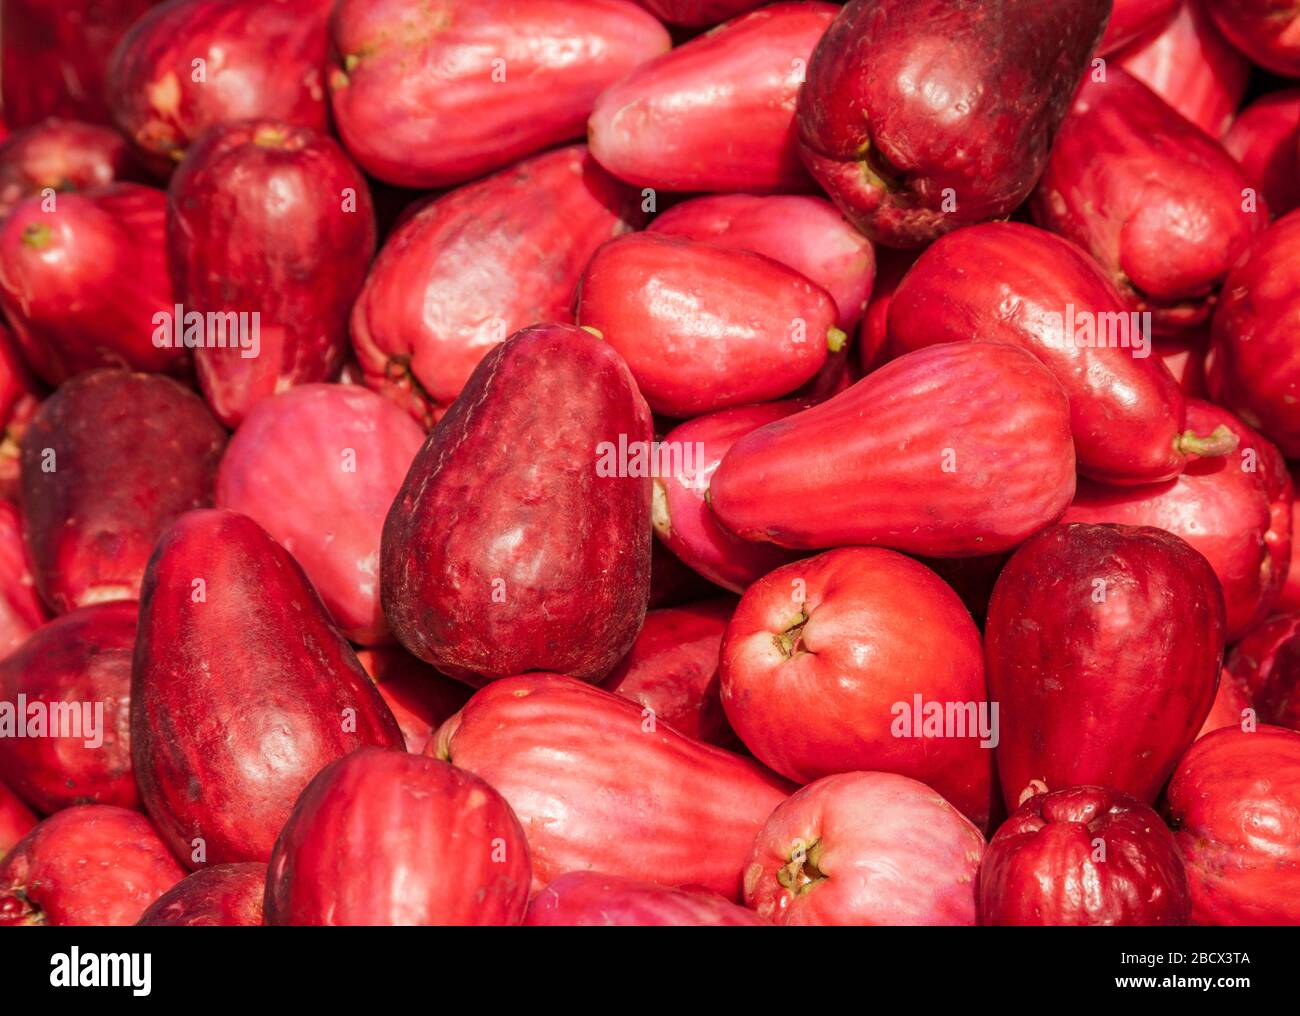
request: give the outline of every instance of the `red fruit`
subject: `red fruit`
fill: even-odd
[[[79,121],[51,118],[9,135],[0,146],[0,217],[7,215],[21,200],[47,192],[81,191],[107,186],[118,180],[131,179],[134,169],[125,142],[117,132],[109,128]]]
[[[897,352],[887,347],[887,325],[889,309],[900,284],[922,251],[881,248],[877,251],[878,267],[870,298],[861,324],[856,351],[861,372],[867,375],[895,356]]]
[[[727,717],[739,737],[762,763],[797,782],[806,784],[833,773],[872,770],[900,773],[928,784],[978,825],[987,825],[992,785],[992,748],[998,740],[987,714],[983,655],[978,630],[958,596],[927,567],[892,551],[874,548],[845,548],[786,565],[749,587],[728,626],[721,652],[721,696]],[[799,701],[817,704],[791,723],[791,705]]]
[[[23,644],[0,661],[0,700],[8,705],[0,717],[0,778],[41,813],[48,814],[76,804],[96,803],[135,808],[140,807],[131,763],[129,706],[132,655],[135,643],[137,605],[130,601],[89,606],[65,615],[36,630]]]
[[[471,696],[473,690],[463,683],[445,676],[399,647],[378,647],[357,651],[358,659],[372,679],[401,728],[407,751],[421,755],[442,723],[461,708]]]
[[[975,877],[986,844],[978,829],[932,789],[911,779],[891,773],[855,772],[826,777],[799,790],[771,814],[756,840],[744,876],[744,901],[763,917],[783,925],[972,925],[976,924]]]
[[[522,827],[504,799],[491,786],[467,772],[421,755],[365,748],[326,766],[304,790],[275,846],[267,875],[265,919],[267,925],[496,925],[521,923],[527,906],[530,877],[529,851]]]
[[[643,619],[649,589],[651,480],[634,459],[620,463],[619,446],[650,448],[651,416],[628,370],[612,347],[579,328],[557,324],[525,329],[489,353],[418,454],[385,522],[382,544],[382,602],[392,631],[410,653],[472,685],[529,670],[564,670],[586,681],[602,678],[630,648]]]
[[[722,526],[706,502],[711,479],[725,455],[737,440],[762,426],[795,414],[802,406],[794,400],[728,408],[687,421],[670,431],[660,444],[678,459],[672,462],[671,475],[654,477],[653,521],[656,534],[671,551],[708,580],[739,594],[756,580],[795,557],[789,550],[743,540]]]
[[[1224,147],[1241,165],[1249,182],[1262,192],[1270,211],[1276,216],[1281,216],[1300,206],[1300,88],[1263,95],[1245,108],[1235,119],[1222,140]]]
[[[633,701],[682,734],[704,742],[730,748],[735,741],[719,701],[719,653],[723,635],[737,603],[730,597],[673,608],[650,610],[631,650],[602,684],[602,689]]]
[[[363,745],[402,746],[402,732],[293,558],[250,519],[232,512],[208,510],[186,513],[162,535],[144,581],[131,693],[132,751],[141,797],[168,843],[194,866],[235,861],[265,861],[302,788],[325,764]]]
[[[259,401],[231,440],[217,475],[215,505],[250,516],[290,553],[303,568],[339,629],[353,642],[370,645],[390,640],[379,599],[380,540],[385,516],[423,442],[423,430],[398,407],[369,390],[353,385],[311,384]]]
[[[38,589],[55,613],[103,601],[137,599],[144,570],[159,535],[182,512],[211,504],[214,479],[226,436],[198,397],[168,378],[102,369],[75,378],[44,402],[23,439],[22,502],[26,536]]]
[[[214,128],[193,146],[170,182],[167,239],[179,305],[173,325],[176,343],[197,339],[194,357],[199,383],[215,414],[229,427],[237,426],[256,403],[295,385],[328,380],[339,372],[347,348],[348,318],[376,247],[375,221],[366,181],[335,141],[308,128],[262,120]],[[192,337],[191,316],[209,316]]]
[[[592,154],[611,173],[638,186],[675,191],[757,191],[808,190],[810,182],[799,156],[794,129],[794,106],[811,53],[839,11],[832,3],[777,3],[718,26],[638,68],[599,95],[587,127]]]
[[[669,33],[654,18],[628,0],[427,0],[341,0],[332,21],[335,60],[329,79],[334,116],[345,145],[367,172],[390,183],[419,188],[439,187],[468,180],[561,142],[579,137],[598,95],[638,65],[670,49]]]
[[[22,525],[17,508],[8,501],[0,500],[0,659],[23,642],[31,632],[46,622],[47,615],[36,589],[23,536]]]
[[[161,191],[128,182],[86,192],[59,195],[48,212],[43,197],[23,200],[0,225],[0,302],[29,365],[44,380],[56,386],[75,374],[101,366],[124,366],[146,371],[175,370],[185,359],[185,349],[164,346],[154,340],[160,322],[174,310],[173,286],[168,272],[164,242],[166,199]]]
[[[1125,794],[1098,786],[1079,786],[1029,798],[999,829],[986,850],[977,881],[981,925],[1055,926],[1186,925],[1190,907],[1187,877],[1172,835],[1152,808]]]
[[[1300,733],[1264,725],[1252,733],[1233,728],[1217,731],[1197,741],[1181,760],[1168,789],[1169,817],[1189,875],[1194,923],[1222,925],[1300,925]]]
[[[1167,332],[1196,326],[1210,317],[1214,291],[1254,236],[1268,224],[1267,208],[1248,199],[1249,182],[1237,164],[1216,141],[1178,114],[1139,80],[1110,65],[1101,81],[1090,76],[1078,92],[1071,114],[1064,122],[1032,201],[1035,222],[1072,240],[1093,256],[1115,283],[1133,312],[1150,312],[1156,332]]]
[[[263,903],[266,867],[259,863],[240,863],[210,866],[189,875],[160,897],[145,911],[137,923],[141,926],[260,926],[263,922]]]
[[[37,823],[38,819],[21,799],[7,787],[0,783],[0,859],[4,858],[17,842],[23,839]]]
[[[40,823],[0,861],[0,925],[122,926],[135,924],[145,909],[186,874],[145,817],[138,812],[110,805],[85,805],[64,809]]]
[[[992,343],[954,343],[922,349],[890,362],[830,401],[754,431],[733,444],[710,483],[710,504],[724,525],[742,537],[805,549],[874,543],[931,556],[980,556],[1012,548],[1059,517],[1075,491],[1075,461],[1066,395],[1047,369],[1025,351]]]
[[[583,146],[571,146],[527,160],[428,203],[393,232],[375,263],[351,315],[352,341],[368,385],[406,408],[428,428],[455,399],[484,355],[520,328],[546,321],[573,322],[576,285],[593,252],[605,241],[640,226],[645,219],[633,191],[601,170]]]
[[[640,4],[668,24],[692,27],[706,27],[715,25],[761,5],[763,0],[636,0]]]
[[[1077,523],[1053,527],[1027,541],[1004,567],[994,590],[984,631],[989,700],[999,702],[1001,729],[996,762],[1007,807],[1014,808],[1035,791],[1101,784],[1151,803],[1201,726],[1213,703],[1223,653],[1224,615],[1222,592],[1207,560],[1177,537],[1159,529]]]
[[[1225,665],[1225,680],[1237,687],[1248,704],[1256,709],[1259,717],[1265,723],[1300,730],[1300,614],[1288,613],[1274,616],[1246,636],[1231,649]],[[1240,715],[1233,725],[1240,725]]]
[[[654,411],[682,419],[734,405],[767,401],[789,393],[813,377],[824,364],[829,350],[838,351],[846,337],[835,325],[838,313],[831,295],[798,272],[760,254],[644,232],[605,243],[592,258],[579,286],[578,319],[584,328],[594,329],[626,359],[641,391]]]
[[[1213,705],[1197,736],[1198,740],[1219,729],[1226,727],[1233,727],[1241,729],[1255,729],[1255,711],[1242,684],[1225,668],[1221,674]]]
[[[1172,335],[1158,337],[1153,345],[1154,353],[1170,371],[1184,395],[1196,398],[1205,398],[1205,367],[1209,338],[1209,328],[1203,326],[1195,330],[1179,332]]]
[[[1034,0],[1008,0],[996,4],[952,3],[947,0],[850,0],[813,52],[798,102],[798,128],[804,163],[852,222],[871,237],[890,246],[915,247],[959,226],[1006,216],[1025,200],[1042,170],[1072,92],[1102,32],[1110,6],[1107,0],[1062,0],[1048,5]]]
[[[10,330],[0,323],[0,430],[0,497],[16,500],[18,495],[20,442],[27,425],[36,411],[43,396],[43,387],[31,376]]]
[[[1136,39],[1160,30],[1170,21],[1183,0],[1114,0],[1112,12],[1097,51],[1098,56],[1107,56]]]
[[[1279,220],[1257,240],[1228,276],[1213,324],[1213,345],[1207,367],[1208,385],[1212,398],[1270,438],[1288,458],[1300,457],[1300,363],[1294,338],[1300,321],[1300,211]]]
[[[689,739],[626,699],[559,675],[529,674],[496,682],[477,693],[460,713],[448,720],[426,752],[476,774],[500,791],[519,817],[528,836],[536,891],[565,871],[590,870],[663,884],[696,884],[734,899],[739,893],[742,866],[762,822],[787,795],[789,786],[754,762]]]
[[[785,264],[828,292],[838,307],[837,325],[847,332],[859,322],[872,290],[876,264],[872,245],[843,218],[830,202],[818,197],[795,195],[708,195],[688,200],[664,212],[650,225],[650,230],[735,249],[751,250]]]
[[[210,127],[245,120],[270,119],[323,131],[328,125],[323,76],[328,42],[326,26],[333,0],[173,0],[137,20],[115,50],[108,72],[108,98],[116,125],[157,172],[164,175],[185,155],[186,149]]]
[[[1274,72],[1292,77],[1300,77],[1300,11],[1291,0],[1215,0],[1206,7],[1223,34],[1253,61]]]
[[[630,926],[763,926],[767,924],[750,911],[713,893],[689,891],[592,871],[575,871],[560,876],[538,894],[529,905],[524,924],[528,926],[567,926],[590,927]]]

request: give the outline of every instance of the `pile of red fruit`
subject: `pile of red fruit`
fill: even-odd
[[[1292,568],[1293,476],[1300,459],[1300,6],[1283,0],[314,0],[4,0],[0,5],[0,312],[0,924],[1300,924],[1300,566]]]

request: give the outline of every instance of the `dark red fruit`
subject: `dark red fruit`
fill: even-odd
[[[1300,78],[1300,11],[1292,0],[1213,0],[1205,5],[1208,11],[1226,37],[1256,63],[1279,74]]]
[[[132,178],[135,169],[122,136],[110,128],[80,121],[51,118],[9,135],[0,146],[0,218],[8,214],[23,199],[52,192],[82,191],[107,186],[117,181]]]
[[[529,926],[567,926],[590,927],[630,926],[764,926],[768,924],[752,912],[713,893],[686,890],[595,872],[575,871],[559,876],[530,902],[524,925]]]
[[[210,866],[189,875],[161,896],[146,910],[137,923],[141,926],[260,926],[263,922],[263,901],[266,871],[265,865],[258,863],[240,863]]]
[[[1288,613],[1274,616],[1244,637],[1232,648],[1226,660],[1224,680],[1239,688],[1247,703],[1256,709],[1259,719],[1268,724],[1300,730],[1300,614]]]

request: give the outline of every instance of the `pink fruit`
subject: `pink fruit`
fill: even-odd
[[[79,121],[51,118],[11,134],[0,146],[0,217],[7,215],[21,200],[47,192],[81,191],[106,186],[119,180],[131,179],[135,171],[123,138],[113,129]]]
[[[464,706],[474,691],[466,684],[445,676],[399,647],[382,646],[358,651],[358,659],[371,677],[401,728],[407,751],[418,754],[422,753],[442,723]]]
[[[1246,107],[1235,119],[1222,140],[1224,147],[1241,165],[1249,182],[1261,191],[1273,215],[1282,216],[1300,206],[1300,88],[1263,95]]]
[[[266,868],[261,863],[241,863],[210,866],[186,877],[157,899],[143,914],[137,923],[141,926],[195,927],[200,926],[260,926],[263,922],[263,902]]]
[[[630,926],[762,926],[766,924],[752,912],[715,894],[684,890],[597,872],[575,871],[559,876],[530,902],[524,925],[529,926],[567,926],[590,927]]]

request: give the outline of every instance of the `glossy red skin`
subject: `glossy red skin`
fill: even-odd
[[[64,809],[40,823],[0,861],[0,925],[123,926],[135,924],[145,909],[186,875],[149,820],[138,812],[110,805],[84,805]]]
[[[1209,328],[1204,326],[1199,329],[1156,338],[1153,345],[1154,355],[1160,359],[1174,377],[1184,395],[1202,399],[1206,397],[1205,369],[1209,340]]]
[[[712,26],[762,5],[762,0],[637,0],[637,2],[667,24],[699,28]]]
[[[811,183],[799,155],[794,127],[795,102],[813,49],[840,10],[833,3],[777,3],[734,19],[640,66],[599,95],[587,127],[592,154],[611,173],[638,186],[673,191],[741,191],[752,193],[810,189]]]
[[[325,767],[304,791],[276,844],[267,873],[265,920],[266,925],[383,926],[442,925],[471,926],[520,924],[526,911],[531,875],[528,846],[518,819],[498,792],[470,773],[425,756],[372,748],[360,750]]]
[[[719,699],[719,652],[726,626],[736,607],[735,599],[729,597],[682,606],[649,611],[632,648],[600,687],[636,703],[679,732],[698,741],[730,748],[735,745],[735,736],[728,724]]]
[[[1224,35],[1254,62],[1277,73],[1291,77],[1300,77],[1300,10],[1292,0],[1217,0],[1206,7]]]
[[[610,345],[573,326],[556,324],[525,329],[489,353],[417,456],[385,522],[381,553],[382,602],[391,630],[406,649],[449,675],[474,684],[530,670],[562,670],[591,681],[604,677],[631,646],[643,619],[649,590],[651,478],[598,474],[601,444],[652,440],[652,419],[628,369]]]
[[[240,927],[261,926],[263,922],[263,902],[266,867],[259,863],[238,863],[210,866],[187,876],[156,900],[142,915],[137,924],[141,926],[200,927]]]
[[[834,773],[872,770],[898,773],[926,783],[978,825],[987,826],[993,783],[993,754],[975,731],[935,738],[898,730],[895,709],[900,703],[910,710],[917,694],[927,703],[985,703],[983,651],[976,626],[957,594],[924,565],[891,550],[857,547],[836,550],[781,567],[749,587],[729,624],[721,651],[721,699],[729,722],[748,748],[771,769],[803,785]],[[816,702],[790,723],[792,703]]]
[[[1300,731],[1300,614],[1288,613],[1274,616],[1246,636],[1231,649],[1225,664],[1225,679],[1239,688],[1248,704],[1256,708],[1260,721]]]
[[[1097,56],[1108,56],[1131,42],[1164,27],[1176,12],[1182,0],[1114,0],[1111,14],[1097,52]]]
[[[827,291],[838,306],[837,325],[849,332],[861,318],[871,293],[876,266],[872,244],[853,228],[829,201],[818,197],[795,195],[716,194],[690,199],[667,210],[653,221],[649,230],[726,247],[749,250],[784,263]]]
[[[51,118],[10,134],[0,146],[0,217],[6,215],[24,198],[42,194],[47,189],[58,192],[87,190],[107,186],[118,180],[130,180],[137,173],[122,136],[110,128],[80,121]]]
[[[325,764],[362,746],[402,747],[400,728],[346,641],[336,629],[302,571],[290,555],[247,517],[217,509],[184,514],[162,535],[144,581],[131,690],[132,755],[141,798],[169,845],[191,865],[268,860],[276,837],[304,786]],[[196,603],[195,576],[203,578],[206,599]]]
[[[1184,401],[1174,380],[1147,344],[1146,350],[1103,345],[1080,349],[1067,329],[1066,308],[1071,306],[1100,332],[1104,321],[1117,320],[1126,310],[1121,296],[1093,260],[1077,247],[1048,232],[1022,223],[996,222],[972,226],[940,238],[925,251],[900,284],[889,307],[888,327],[890,347],[901,354],[939,343],[971,340],[1004,343],[1025,349],[1046,365],[1070,398],[1071,426],[1080,472],[1103,481],[1122,484],[1159,481],[1178,475],[1187,460],[1178,443],[1184,423]]]
[[[1218,729],[1226,727],[1244,729],[1255,724],[1255,711],[1243,682],[1239,680],[1226,668],[1222,672],[1213,705],[1197,736],[1197,741]]]
[[[980,924],[1004,926],[1132,926],[1187,924],[1190,908],[1188,880],[1172,835],[1154,810],[1130,796],[1103,787],[1079,786],[1029,798],[998,830],[990,842],[980,868],[978,886]]]
[[[115,51],[108,71],[108,95],[114,122],[152,168],[164,176],[209,127],[245,120],[272,119],[322,131],[328,127],[324,74],[328,43],[327,22],[333,0],[178,0],[161,6],[135,22]],[[194,81],[194,59],[206,59],[205,80]]]
[[[1110,64],[1101,83],[1089,76],[1078,92],[1071,114],[1066,118],[1032,200],[1034,222],[1077,243],[1097,260],[1123,295],[1131,311],[1152,312],[1153,328],[1159,333],[1194,327],[1207,320],[1213,308],[1215,290],[1256,234],[1267,226],[1268,212],[1263,200],[1246,212],[1243,192],[1251,185],[1238,165],[1217,142],[1177,113],[1143,83]]]
[[[723,526],[705,501],[712,477],[727,452],[737,440],[760,427],[792,415],[803,407],[795,400],[728,408],[682,423],[664,436],[663,443],[683,449],[681,465],[686,467],[686,449],[691,449],[690,469],[654,479],[653,523],[659,540],[698,573],[731,592],[743,593],[754,581],[797,556],[782,548],[741,539]],[[695,450],[703,446],[702,463]]]
[[[54,613],[115,599],[137,600],[144,570],[159,535],[182,512],[211,504],[216,471],[227,437],[198,397],[167,377],[116,370],[99,370],[74,378],[44,402],[23,437],[22,506],[26,539],[38,591]]]
[[[1104,785],[1151,803],[1200,728],[1213,703],[1223,655],[1225,621],[1222,594],[1209,562],[1177,537],[1158,529],[1076,523],[1054,527],[1026,541],[1003,569],[994,590],[984,631],[989,699],[1000,703],[1001,738],[997,748],[997,766],[1006,805],[1014,810],[1032,785],[1057,790],[1083,785]]]
[[[878,257],[876,277],[859,331],[855,352],[861,374],[868,374],[894,357],[897,352],[888,346],[888,313],[897,290],[922,251],[881,248],[877,252]]]
[[[1223,146],[1241,165],[1249,181],[1262,192],[1274,216],[1282,216],[1300,206],[1300,88],[1262,95],[1243,110],[1236,118],[1222,139]]]
[[[151,372],[177,369],[187,356],[184,349],[160,348],[153,343],[157,314],[173,312],[174,296],[164,244],[166,199],[162,191],[135,184],[121,183],[89,192],[58,195],[53,212],[44,211],[42,197],[27,198],[0,224],[0,303],[28,364],[44,381],[58,385],[73,375],[101,366],[124,366]]]
[[[877,241],[893,247],[917,247],[959,226],[1007,216],[1027,197],[1044,166],[1072,92],[1101,34],[1110,6],[1108,0],[1064,0],[1050,5],[1023,0],[992,4],[966,0],[850,0],[814,51],[798,101],[798,129],[803,159],[820,184],[857,227]]]
[[[465,705],[474,690],[462,682],[447,677],[397,646],[382,646],[358,650],[358,659],[371,677],[400,727],[407,750],[413,753],[422,753],[442,723]]]
[[[23,695],[29,716],[33,705],[39,703],[52,726],[58,722],[53,712],[63,702],[83,713],[76,722],[83,723],[85,706],[103,709],[99,717],[98,744],[87,744],[90,732],[80,727],[78,736],[57,736],[59,731],[48,728],[44,736],[0,737],[0,778],[43,815],[77,804],[108,804],[137,809],[140,803],[132,770],[129,709],[132,654],[136,637],[137,604],[128,601],[90,606],[62,616],[37,629],[23,644],[0,660],[0,699],[16,707]]]
[[[169,188],[167,232],[169,255],[178,300],[189,313],[259,313],[259,347],[255,356],[240,348],[196,348],[193,355],[200,385],[216,416],[229,427],[236,427],[257,403],[294,385],[329,380],[338,373],[348,347],[348,316],[364,281],[376,244],[375,218],[365,178],[335,141],[309,128],[262,120],[214,128],[193,145],[174,175]]]
[[[1137,41],[1113,58],[1123,69],[1146,84],[1181,114],[1214,138],[1219,138],[1229,125],[1246,91],[1251,68],[1250,62],[1226,41],[1202,8],[1200,0],[1184,0],[1171,22],[1158,34]]]
[[[46,622],[48,616],[37,592],[23,536],[23,527],[17,507],[6,500],[0,500],[0,658],[9,653],[24,641],[31,632]]]
[[[579,288],[577,317],[581,326],[593,328],[626,360],[652,410],[672,417],[687,418],[727,407],[780,398],[812,378],[825,363],[829,348],[838,348],[845,336],[834,326],[839,313],[830,294],[793,269],[757,253],[651,233],[625,235],[600,247],[587,267]]]
[[[1026,351],[1004,345],[962,342],[929,347],[891,361],[828,402],[763,427],[738,440],[726,454],[710,484],[710,503],[723,525],[744,538],[794,548],[813,549],[874,543],[917,554],[947,557],[981,556],[1012,548],[1059,517],[1075,492],[1075,460],[1066,395],[1047,369]]]
[[[711,893],[695,892],[592,871],[574,871],[559,876],[531,901],[523,924],[528,926],[571,927],[663,926],[682,927],[723,926],[767,926],[765,922],[751,911]]]
[[[876,772],[854,772],[826,777],[799,790],[772,813],[757,836],[744,877],[744,899],[762,917],[782,925],[972,925],[976,923],[975,877],[986,844],[978,829],[930,787],[901,775]]]
[[[7,855],[16,843],[23,839],[38,822],[38,818],[14,792],[4,785],[0,783],[0,859]]]
[[[534,892],[567,871],[588,870],[663,884],[696,884],[732,899],[738,898],[743,866],[755,836],[767,816],[793,788],[755,762],[685,737],[626,699],[560,675],[529,674],[498,681],[478,692],[461,712],[446,722],[426,752],[476,774],[497,789],[510,803],[527,833],[533,868]]]
[[[11,130],[33,125],[50,116],[69,117],[96,123],[108,123],[105,86],[107,64],[114,47],[130,25],[159,0],[4,0],[0,7],[2,67],[4,120]]]
[[[1182,758],[1168,789],[1168,815],[1190,879],[1193,923],[1220,925],[1300,925],[1300,733],[1263,725],[1253,732],[1231,729],[1219,730],[1199,740]]]
[[[517,330],[543,321],[573,322],[575,289],[592,254],[603,242],[644,224],[639,195],[603,171],[582,146],[570,146],[523,161],[494,175],[455,190],[425,205],[392,233],[369,274],[351,317],[352,344],[368,385],[404,407],[427,428],[439,419],[459,394],[483,356]]]
[[[291,553],[303,568],[340,630],[353,642],[366,645],[391,641],[379,597],[380,543],[384,518],[426,436],[418,424],[398,407],[370,390],[353,385],[309,384],[258,402],[233,437],[222,459],[216,482],[215,505],[250,516]]]
[[[332,18],[333,50],[329,81],[334,117],[344,144],[368,173],[390,183],[426,190],[470,180],[555,144],[580,137],[598,95],[637,66],[669,50],[670,35],[656,19],[629,0],[480,0],[472,4],[449,0],[341,0]]]
[[[1268,437],[1288,458],[1300,458],[1300,362],[1293,339],[1300,324],[1300,214],[1293,212],[1271,226],[1253,245],[1229,275],[1213,323],[1213,344],[1207,368],[1208,387],[1212,398]]]

